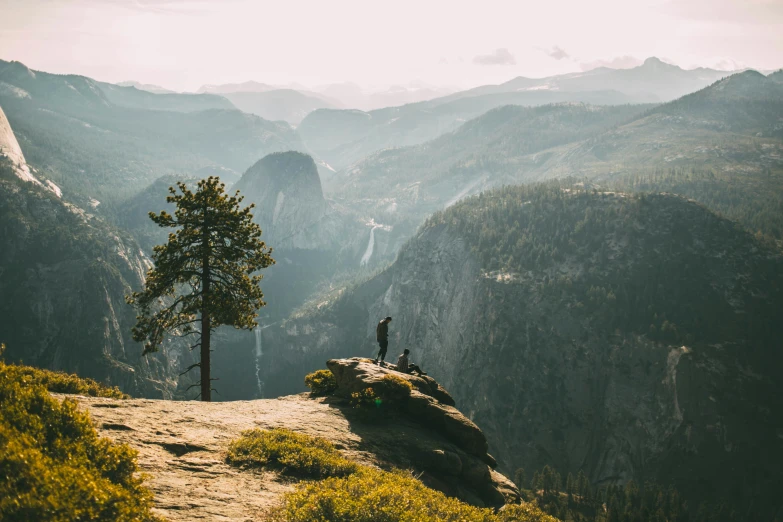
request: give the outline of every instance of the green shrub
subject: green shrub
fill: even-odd
[[[329,370],[322,369],[305,376],[305,383],[310,389],[312,395],[329,395],[337,389],[337,383],[334,374]]]
[[[25,385],[31,385],[38,384],[43,386],[48,390],[56,393],[75,394],[96,397],[101,397],[121,399],[131,398],[116,387],[109,387],[89,378],[83,378],[73,374],[42,369],[23,365],[9,364],[0,360],[0,366],[12,380]],[[2,356],[6,348],[6,344],[0,344],[0,356]]]
[[[410,396],[413,386],[409,381],[397,375],[391,374],[386,374],[381,380],[380,385],[376,386],[375,390],[376,394],[380,395],[383,400],[388,401],[396,401],[403,400]]]
[[[458,522],[558,522],[532,505],[508,506],[496,515],[492,509],[477,508],[425,486],[408,472],[397,470],[390,472],[356,464],[343,457],[331,443],[323,439],[280,429],[267,430],[253,429],[243,433],[241,438],[232,442],[229,447],[228,460],[233,465],[257,467],[272,465],[284,466],[295,474],[323,479],[303,483],[295,491],[285,495],[282,505],[272,513],[272,520],[279,522],[398,522],[452,521]]]
[[[286,429],[275,429],[269,430],[254,429],[243,432],[240,438],[231,442],[228,452],[227,461],[236,466],[261,467],[271,465],[283,466],[286,471],[296,475],[315,477],[339,477],[353,473],[359,468],[356,464],[343,457],[331,443],[321,438],[296,433]]]
[[[547,514],[540,509],[537,505],[529,503],[518,505],[506,505],[497,515],[497,522],[559,522],[559,519]]]
[[[0,363],[0,482],[0,519],[7,522],[36,520],[60,522],[90,520],[139,521],[158,520],[151,514],[152,494],[142,484],[142,479],[137,476],[136,452],[126,445],[117,444],[98,436],[87,414],[78,410],[75,402],[68,399],[60,402],[49,395],[43,385],[30,379],[15,366]]]
[[[355,408],[365,409],[374,408],[379,408],[382,404],[382,398],[376,395],[373,389],[368,387],[361,391],[352,393],[350,401],[350,405]]]
[[[333,478],[304,485],[294,492],[285,495],[283,506],[272,515],[273,520],[283,522],[314,522],[319,521],[362,522],[429,522],[433,521],[494,522],[498,521],[491,509],[477,508],[428,488],[409,474],[401,471],[387,472],[363,466],[361,471],[344,478]]]
[[[381,412],[387,413],[409,397],[413,387],[409,381],[397,375],[387,374],[380,381],[365,389],[351,394],[350,402],[351,406],[360,410],[367,420],[378,420],[382,419]]]
[[[81,378],[76,375],[19,365],[9,364],[4,366],[10,376],[26,385],[39,384],[51,392],[120,399],[126,399],[130,397],[116,387],[109,387],[88,378]]]

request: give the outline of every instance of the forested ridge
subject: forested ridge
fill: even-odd
[[[727,342],[752,332],[772,343],[775,338],[773,327],[775,318],[755,308],[758,302],[770,299],[783,305],[780,247],[771,242],[760,243],[730,220],[717,216],[698,205],[670,195],[613,193],[587,189],[573,183],[551,182],[539,185],[506,187],[471,197],[430,218],[424,228],[446,223],[464,237],[488,274],[503,272],[511,279],[534,284],[540,291],[561,301],[562,306],[583,311],[584,318],[608,330],[632,331],[668,342]],[[704,256],[705,252],[720,252],[738,264],[753,262],[755,280],[720,285],[708,276],[720,260]],[[740,286],[760,297],[730,306],[719,294],[738,291]],[[738,320],[737,309],[745,311]]]

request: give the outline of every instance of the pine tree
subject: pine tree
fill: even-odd
[[[537,471],[535,471],[532,479],[531,486],[531,487],[536,494],[539,489],[542,489],[542,485],[541,474]]]
[[[518,468],[514,475],[516,484],[519,489],[524,489],[526,486],[526,474],[524,468]]]
[[[174,217],[165,211],[149,214],[152,221],[162,227],[176,228],[176,233],[170,233],[166,244],[156,246],[152,257],[155,267],[148,271],[144,290],[126,298],[139,312],[133,334],[134,340],[145,342],[143,354],[156,351],[166,335],[198,335],[199,339],[191,348],[200,347],[200,361],[187,369],[200,368],[201,401],[211,401],[210,342],[212,330],[222,325],[229,325],[242,329],[250,329],[256,326],[257,309],[265,305],[259,283],[262,277],[253,273],[274,263],[270,255],[271,251],[260,238],[262,232],[259,226],[252,222],[251,206],[240,210],[241,199],[238,191],[233,197],[226,194],[218,176],[199,181],[196,192],[190,191],[183,182],[176,183],[180,191],[170,186],[167,202],[177,204]]]
[[[567,492],[569,502],[571,501],[575,491],[575,483],[574,478],[571,472],[568,472],[566,482],[566,494]]]
[[[575,488],[578,496],[580,497],[580,501],[585,501],[589,499],[590,493],[590,485],[589,480],[585,474],[583,470],[580,470],[577,475]]]

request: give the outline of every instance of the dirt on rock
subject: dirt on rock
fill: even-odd
[[[275,472],[244,470],[226,464],[225,455],[229,442],[238,437],[243,430],[254,428],[267,429],[281,427],[325,438],[337,444],[347,457],[362,463],[374,465],[378,460],[358,449],[362,439],[351,432],[349,423],[339,408],[332,407],[323,399],[311,399],[305,394],[280,399],[206,403],[191,401],[144,400],[139,399],[121,400],[76,396],[68,396],[78,401],[90,414],[100,435],[129,445],[139,452],[138,462],[141,471],[148,475],[146,483],[155,495],[155,512],[171,521],[213,520],[218,521],[263,521],[270,509],[281,501],[281,495],[294,489],[295,481]]]

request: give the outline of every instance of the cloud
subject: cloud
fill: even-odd
[[[556,45],[549,50],[542,49],[547,55],[556,60],[561,60],[565,58],[570,58],[570,55],[563,49]]]
[[[210,5],[207,0],[84,0],[88,3],[92,3],[96,5],[112,5],[133,11],[163,14],[194,14],[203,12],[209,9]]]
[[[505,48],[498,48],[493,53],[485,55],[478,55],[473,58],[473,63],[480,65],[516,65],[516,58]]]
[[[582,71],[588,71],[600,67],[606,67],[616,69],[626,69],[635,67],[642,65],[643,61],[632,56],[625,55],[623,56],[616,57],[609,59],[601,59],[588,62],[583,62],[579,64]]]
[[[783,4],[777,0],[671,0],[662,6],[665,10],[677,17],[701,21],[714,22],[722,22],[734,24],[778,24],[783,22]]]
[[[746,64],[734,60],[730,58],[717,58],[707,65],[707,66],[717,70],[726,71],[733,71],[742,70],[748,68]],[[692,68],[698,67],[697,65]]]

